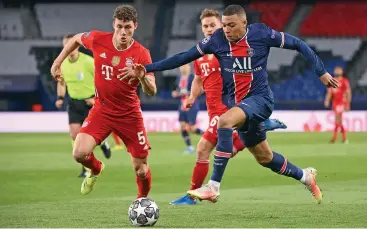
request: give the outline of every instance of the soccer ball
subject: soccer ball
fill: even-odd
[[[143,197],[143,198],[136,199],[130,206],[128,210],[128,214],[129,218],[130,221],[133,226],[153,226],[157,221],[159,217],[159,209],[156,203],[152,200],[148,198]]]

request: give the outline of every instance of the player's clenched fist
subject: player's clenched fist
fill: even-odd
[[[195,101],[195,98],[191,97],[189,97],[189,98],[185,100],[185,102],[184,106],[187,108],[191,108],[193,105]]]
[[[327,72],[321,76],[320,77],[321,82],[326,86],[329,87],[338,88],[339,86],[339,82],[334,78]]]
[[[64,80],[62,78],[61,68],[61,64],[60,64],[56,62],[54,62],[51,68],[51,74],[55,80],[60,81]]]
[[[56,99],[55,105],[59,110],[63,105],[64,100],[62,99],[58,99],[57,101]]]

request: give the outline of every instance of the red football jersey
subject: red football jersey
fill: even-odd
[[[204,55],[204,56],[194,61],[194,69],[195,75],[200,76],[203,83],[203,88],[206,94],[206,99],[207,109],[210,117],[214,114],[222,113],[228,110],[228,107],[222,103],[222,94],[223,84],[221,74],[219,61],[217,59],[213,54]]]
[[[349,80],[346,78],[344,77],[340,80],[338,80],[340,85],[339,84],[339,88],[333,88],[329,89],[332,93],[332,98],[333,104],[341,104],[346,102],[346,95],[347,91],[350,87]]]
[[[95,108],[111,116],[118,117],[124,116],[133,117],[141,117],[140,101],[136,91],[139,84],[139,80],[135,80],[130,86],[127,80],[120,81],[116,76],[120,73],[119,69],[122,69],[126,66],[134,63],[146,65],[152,63],[150,53],[146,48],[134,40],[132,44],[127,48],[123,50],[117,50],[112,41],[113,37],[113,33],[109,32],[93,31],[82,34],[82,42],[85,47],[93,52],[95,69],[94,79],[96,90],[96,99]],[[147,73],[152,75],[152,73]]]

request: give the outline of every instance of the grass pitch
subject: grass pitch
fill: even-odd
[[[301,167],[313,166],[319,171],[318,182],[324,193],[324,202],[318,206],[301,184],[293,179],[280,176],[258,165],[246,149],[229,162],[221,187],[221,198],[217,204],[201,202],[194,206],[169,206],[169,202],[184,194],[189,187],[192,169],[195,162],[195,155],[186,155],[182,153],[185,147],[179,134],[165,133],[150,133],[148,137],[153,149],[149,157],[153,178],[153,185],[150,197],[158,203],[161,215],[156,227],[320,227],[367,227],[367,133],[350,133],[349,137],[351,144],[345,145],[338,143],[333,145],[327,144],[331,133],[269,133],[269,141],[274,151],[284,154],[295,164]],[[132,171],[129,156],[125,151],[114,152],[111,159],[106,160],[100,151],[96,151],[97,157],[105,162],[106,169],[98,181],[95,190],[85,197],[80,194],[81,178],[76,178],[81,167],[73,161],[69,136],[65,134],[0,134],[0,227],[131,227],[127,214],[128,207],[136,195],[135,177]],[[194,144],[199,140],[198,136],[192,136]]]

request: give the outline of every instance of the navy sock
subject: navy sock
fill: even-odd
[[[263,166],[269,168],[274,172],[278,173],[285,176],[291,177],[297,180],[301,179],[303,175],[303,170],[299,168],[291,163],[282,155],[275,152],[273,152],[273,159],[267,164],[263,164]]]
[[[233,150],[233,138],[232,136],[233,132],[232,128],[218,128],[218,142],[216,146],[216,151],[214,157],[213,171],[212,174],[211,179],[212,181],[221,182],[221,180],[224,174],[225,169],[230,158]]]
[[[185,142],[187,146],[191,146],[191,142],[190,137],[187,131],[186,130],[182,130],[181,132],[182,136],[183,137]]]
[[[199,128],[198,127],[195,131],[195,133],[199,135],[203,135],[204,132]]]

